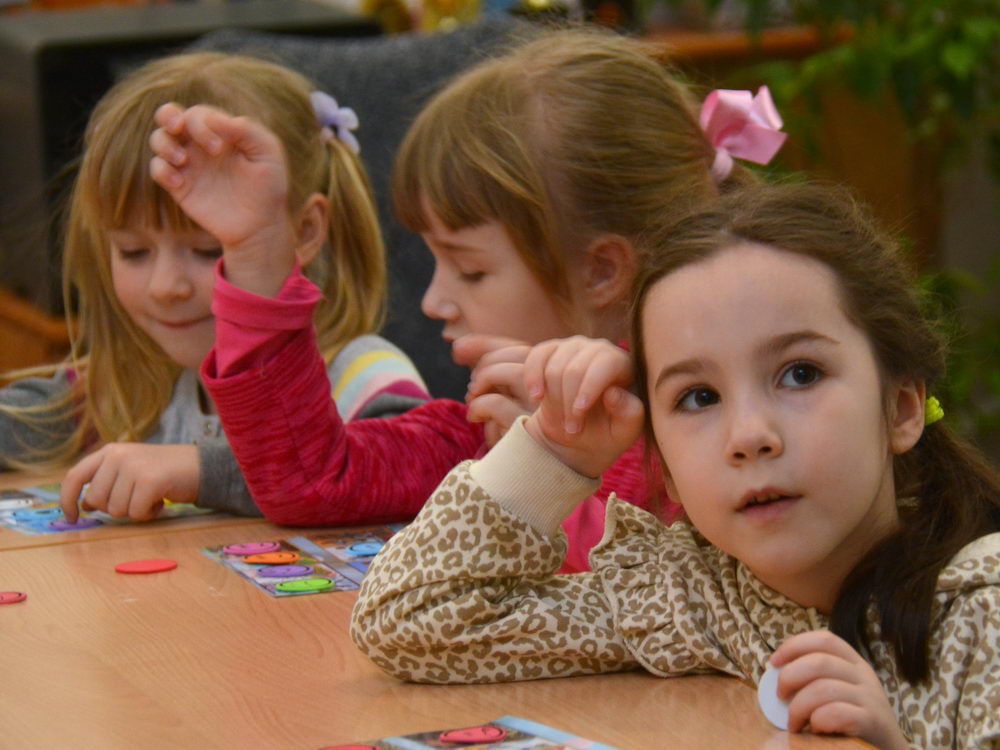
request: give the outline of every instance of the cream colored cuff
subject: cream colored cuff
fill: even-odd
[[[500,505],[532,526],[536,531],[547,536],[553,536],[576,506],[599,489],[602,481],[581,475],[568,467],[534,440],[524,428],[525,417],[521,417],[512,426],[507,433],[489,452],[485,457],[471,466],[470,473],[477,483]]]

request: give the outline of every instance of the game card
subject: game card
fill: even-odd
[[[405,524],[385,524],[371,526],[324,530],[283,540],[208,547],[203,552],[252,583],[256,587],[272,596],[280,597],[353,590],[358,589],[371,561],[389,538]]]

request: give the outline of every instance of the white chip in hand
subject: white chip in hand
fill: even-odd
[[[761,678],[758,685],[758,701],[761,709],[768,720],[779,729],[787,731],[788,727],[788,703],[778,697],[777,691],[780,668],[769,666]]]

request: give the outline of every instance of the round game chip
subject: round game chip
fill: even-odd
[[[121,563],[115,566],[116,572],[130,574],[144,574],[168,571],[177,567],[177,561],[168,559],[147,559],[145,560],[138,560]]]
[[[373,556],[379,552],[384,545],[382,542],[359,542],[348,547],[348,552],[359,557],[366,556]]]
[[[75,523],[70,523],[64,519],[52,521],[47,525],[54,530],[61,531],[79,530],[95,527],[104,524],[101,520],[96,518],[82,517]]]
[[[327,578],[310,578],[307,579],[287,581],[276,584],[275,588],[280,591],[292,593],[315,592],[326,591],[334,587],[334,581]]]
[[[243,558],[243,562],[251,564],[276,565],[288,565],[296,563],[301,559],[300,555],[294,552],[286,551],[248,555]]]
[[[287,578],[311,575],[315,572],[312,567],[307,565],[279,565],[261,569],[257,572],[258,577],[269,578]]]
[[[14,511],[12,515],[15,519],[24,521],[39,520],[51,518],[56,518],[62,516],[62,510],[58,507],[46,507],[42,508],[31,508]]]
[[[0,592],[0,605],[17,603],[23,601],[28,597],[24,592],[6,591],[8,592]]]
[[[274,552],[280,549],[280,542],[255,542],[253,543],[234,544],[223,547],[223,552],[227,554],[240,555],[240,556]]]
[[[488,725],[447,731],[440,734],[439,739],[444,742],[449,742],[467,744],[474,744],[498,742],[504,739],[507,734],[505,730],[499,727]]]
[[[777,691],[780,668],[769,666],[758,684],[758,703],[766,718],[777,728],[784,731],[788,730],[788,703],[778,697]]]

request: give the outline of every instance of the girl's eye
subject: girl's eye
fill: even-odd
[[[485,276],[485,272],[472,272],[470,273],[460,273],[460,277],[464,282],[469,283],[475,283],[481,281]]]
[[[195,249],[195,253],[198,257],[209,260],[216,260],[222,256],[223,252],[221,247],[212,247],[214,248]]]
[[[125,261],[137,261],[147,256],[149,251],[145,248],[118,248],[118,253],[120,258]]]
[[[696,411],[706,408],[719,402],[720,400],[719,394],[709,388],[699,387],[688,389],[683,393],[677,402],[677,408],[683,411]]]
[[[783,386],[796,388],[810,385],[816,382],[822,377],[822,373],[818,367],[810,363],[804,362],[797,362],[792,364],[783,372],[779,383]]]

